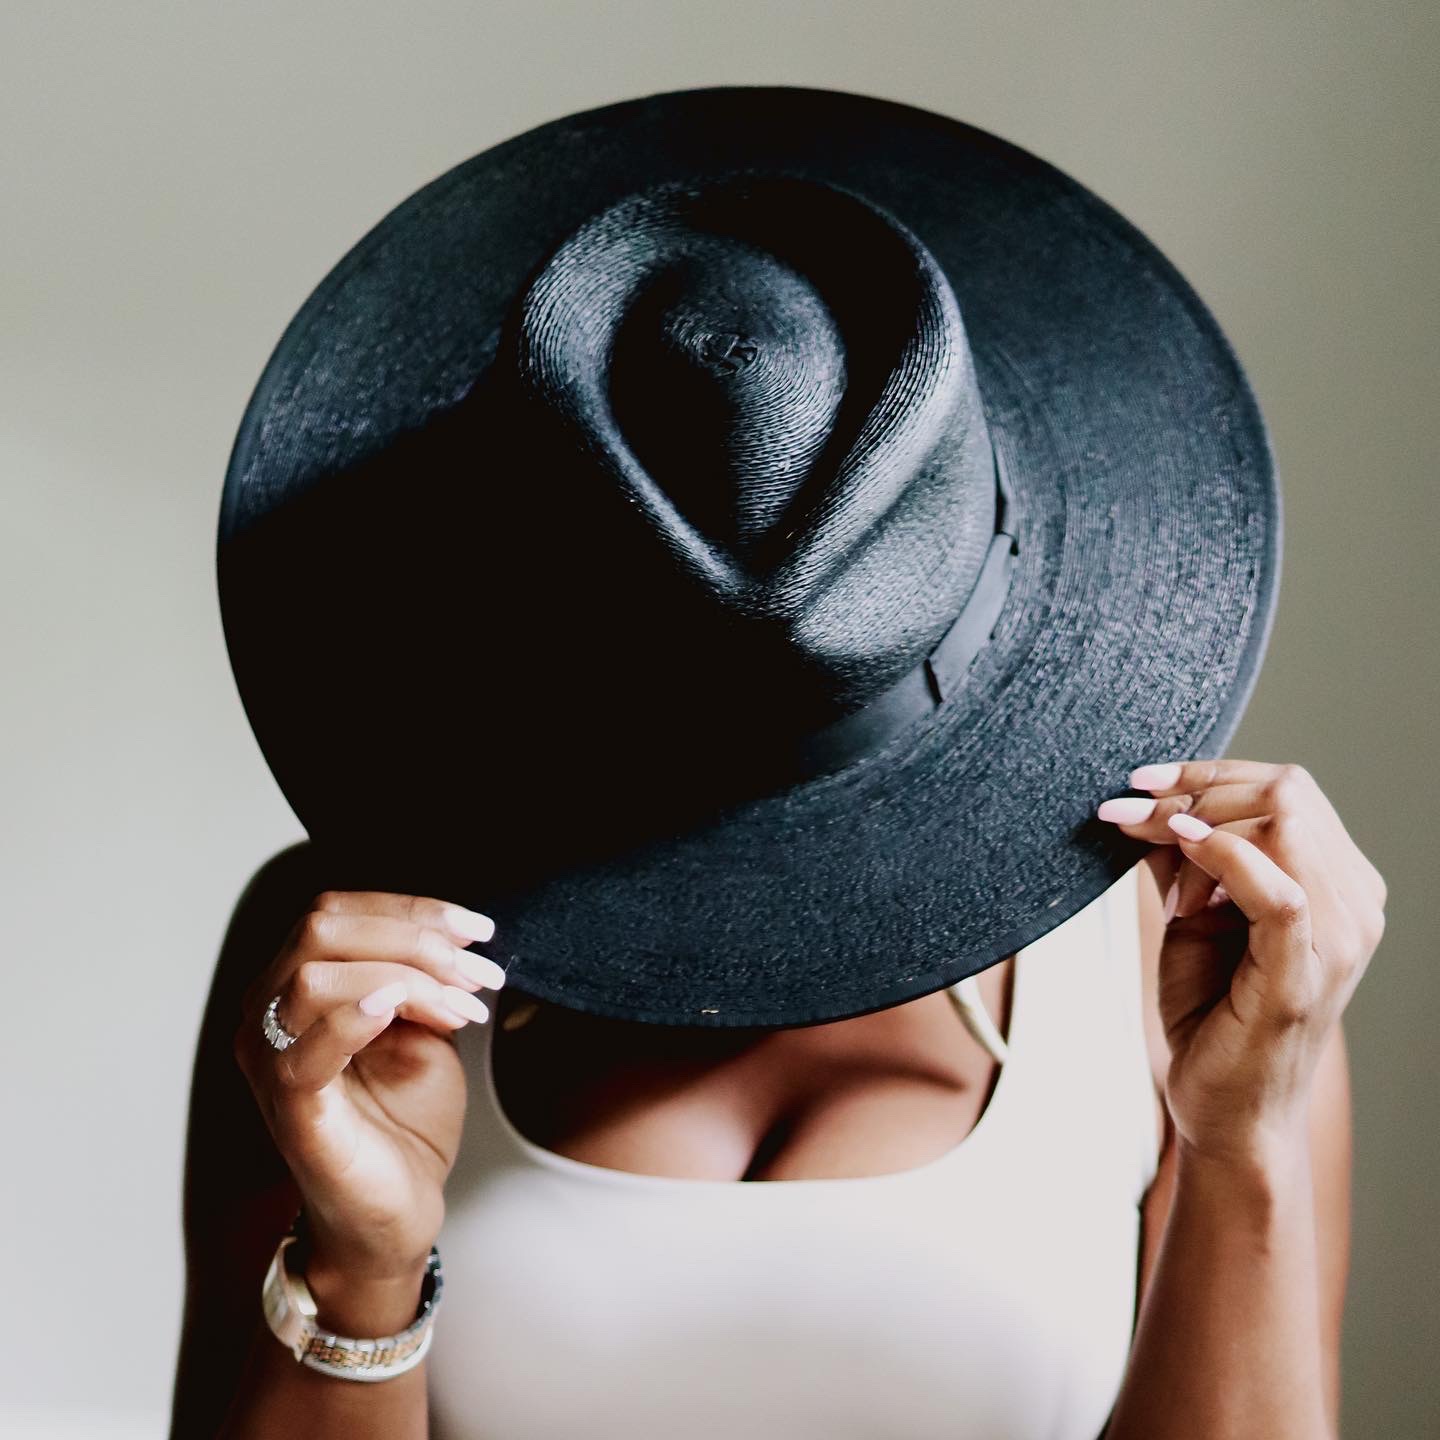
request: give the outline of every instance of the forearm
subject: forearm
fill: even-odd
[[[1302,1133],[1263,1159],[1244,1164],[1214,1161],[1179,1150],[1174,1199],[1140,1316],[1128,1369],[1105,1437],[1115,1440],[1329,1440],[1333,1433],[1326,1413],[1319,1308],[1313,1184],[1307,1143]]]
[[[389,1380],[367,1382],[335,1378],[301,1363],[273,1336],[261,1315],[257,1320],[237,1397],[216,1440],[290,1440],[302,1433],[310,1440],[427,1440],[428,1426],[425,1361]],[[393,1334],[414,1320],[422,1281],[361,1288],[308,1271],[306,1276],[317,1305],[317,1320],[332,1333],[360,1336]]]

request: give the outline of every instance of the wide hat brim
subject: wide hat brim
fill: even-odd
[[[1035,942],[1110,886],[1148,848],[1093,818],[1099,801],[1123,791],[1139,763],[1223,754],[1251,692],[1268,639],[1280,574],[1281,503],[1266,426],[1239,362],[1207,307],[1151,242],[1085,187],[1029,153],[960,121],[873,97],[792,87],[721,87],[663,94],[568,116],[481,153],[427,185],[384,218],[326,277],[288,327],[248,405],[227,474],[220,529],[222,615],[241,693],[275,776],[311,833],[296,762],[248,702],[257,684],[249,611],[225,582],[226,543],[320,477],[365,459],[466,395],[491,361],[496,328],[535,265],[586,218],[629,193],[698,172],[759,165],[847,187],[892,213],[923,241],[948,277],[965,322],[988,421],[1013,489],[1019,548],[1011,589],[993,636],[957,690],[930,715],[843,769],[740,804],[693,826],[497,897],[482,873],[461,870],[444,896],[494,915],[499,931],[489,947],[517,989],[584,1012],[658,1024],[777,1027],[837,1020],[921,997]]]

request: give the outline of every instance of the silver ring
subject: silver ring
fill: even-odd
[[[281,995],[277,994],[272,998],[267,1006],[262,1019],[262,1032],[265,1039],[274,1050],[282,1052],[295,1042],[299,1037],[287,1031],[278,1019],[277,1008]]]

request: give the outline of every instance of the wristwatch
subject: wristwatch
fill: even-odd
[[[442,1290],[442,1273],[438,1249],[432,1246],[422,1282],[420,1301],[415,1320],[401,1332],[384,1338],[359,1339],[339,1336],[324,1330],[317,1323],[317,1306],[301,1274],[292,1274],[286,1267],[286,1251],[298,1245],[291,1258],[302,1261],[308,1246],[303,1214],[281,1240],[270,1263],[262,1287],[262,1306],[269,1329],[303,1364],[339,1378],[360,1381],[378,1381],[398,1376],[421,1362],[429,1347]]]

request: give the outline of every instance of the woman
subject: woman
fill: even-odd
[[[1348,1101],[1339,1016],[1381,935],[1385,885],[1298,766],[1197,758],[1179,737],[1223,749],[1256,672],[1275,592],[1278,514],[1259,412],[1212,320],[1172,271],[1073,181],[965,126],[860,97],[749,89],[661,96],[544,127],[422,191],[327,280],[280,346],[241,431],[222,520],[222,587],[232,659],[267,758],[314,836],[264,867],[241,900],[219,966],[197,1058],[187,1175],[189,1287],[175,1434],[400,1436],[693,1435],[1329,1436],[1336,1425],[1348,1175]],[[471,591],[436,574],[431,552],[451,534],[486,536],[494,621],[480,643]],[[454,644],[481,645],[508,703],[485,709],[414,702],[468,683]],[[457,488],[452,467],[481,442],[530,484]],[[763,157],[780,178],[689,176],[690,146],[712,166]],[[510,283],[466,285],[462,265],[483,238]],[[395,653],[436,685],[363,684]],[[1137,795],[1102,799],[1124,756]],[[465,394],[415,442],[416,414]],[[604,647],[571,642],[578,618]]]

